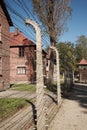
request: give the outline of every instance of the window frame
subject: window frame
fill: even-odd
[[[26,75],[26,67],[24,66],[17,66],[17,75]]]

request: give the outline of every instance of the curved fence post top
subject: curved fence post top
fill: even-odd
[[[54,46],[50,46],[51,50],[52,49],[57,53],[58,53],[58,49]]]
[[[35,29],[36,31],[38,27],[38,30],[40,30],[39,25],[34,21],[30,19],[26,19],[25,22],[25,24],[29,24],[33,26]]]

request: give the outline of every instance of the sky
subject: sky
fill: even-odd
[[[68,31],[67,32],[63,32],[65,33],[60,37],[60,41],[65,42],[66,41],[70,41],[74,43],[76,43],[78,37],[82,35],[85,35],[87,38],[87,0],[72,0],[71,6],[72,8],[72,15],[70,19],[69,19],[67,23]]]
[[[67,29],[68,27],[67,31],[64,32],[59,39],[59,41],[63,42],[67,42],[68,41],[74,43],[76,43],[78,37],[82,35],[83,35],[87,36],[87,15],[86,17],[87,13],[87,0],[72,0],[71,4],[72,10],[72,15],[67,22]],[[33,41],[35,42],[35,32],[31,30],[33,29],[29,27],[25,27],[25,19],[28,18],[29,18],[36,21],[37,23],[38,21],[38,20],[36,16],[34,14],[32,10],[32,2],[31,2],[32,0],[4,0],[6,1],[6,5],[8,5],[10,6],[10,10],[8,6],[7,6],[8,8],[8,12],[9,10],[10,15],[15,27],[16,27],[28,37]],[[42,36],[44,36],[42,40],[43,44],[47,46],[49,45],[49,40],[48,36],[44,33],[44,35],[42,32]],[[39,24],[42,29],[45,29],[43,28],[41,23],[39,23]],[[20,7],[20,2],[22,3]],[[11,32],[12,30],[14,28],[11,28]],[[22,2],[24,1],[24,3]]]

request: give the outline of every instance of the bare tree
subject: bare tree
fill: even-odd
[[[45,26],[47,34],[48,33],[50,37],[50,39],[51,45],[55,46],[57,41],[57,38],[61,35],[62,31],[64,31],[67,19],[68,19],[71,14],[71,9],[69,5],[71,0],[33,0],[33,3],[35,11],[38,15],[40,19]]]
[[[65,27],[66,23],[67,20],[71,14],[71,9],[69,5],[71,0],[33,0],[34,9],[36,13],[37,13],[45,28],[47,33],[49,34],[50,39],[50,43],[52,46],[56,46],[57,41],[57,37],[58,39],[59,37],[64,30],[66,26]],[[52,49],[51,51],[49,48],[48,56],[49,54],[50,62],[49,69],[48,82],[49,86],[51,86],[53,82],[53,78],[54,66],[54,62],[55,58],[54,60],[55,55]]]

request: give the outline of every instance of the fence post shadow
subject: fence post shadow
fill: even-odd
[[[56,104],[57,104],[57,100],[54,100],[56,99],[49,94],[45,93],[45,95],[52,99],[52,101]]]
[[[32,107],[33,116],[34,124],[34,130],[37,130],[37,111],[35,106],[31,101],[27,100],[26,100]]]

